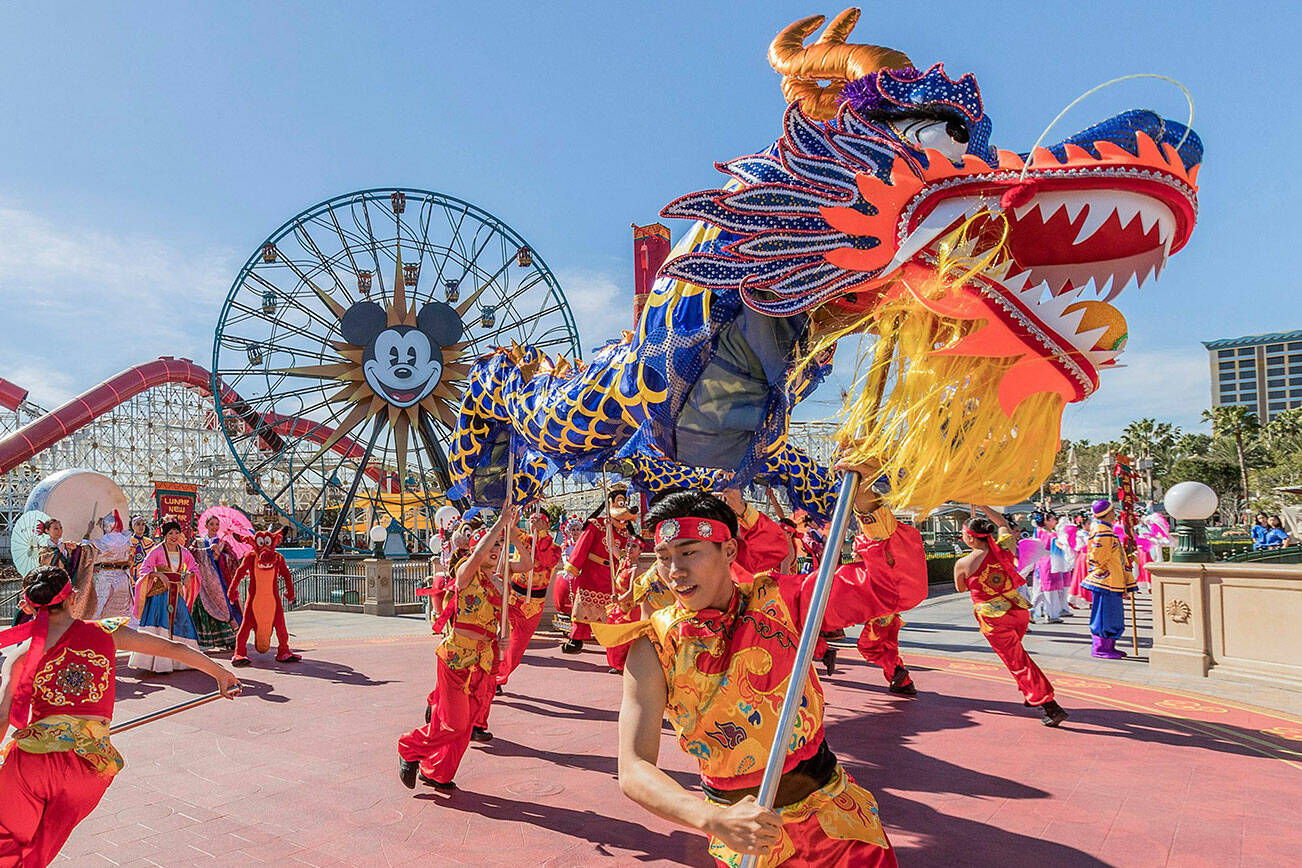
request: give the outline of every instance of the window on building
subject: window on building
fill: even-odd
[[[1302,341],[1293,341],[1287,345],[1289,351],[1295,353],[1302,352]]]
[[[1242,347],[1237,349],[1237,355],[1240,357],[1251,356],[1255,355],[1255,347]]]

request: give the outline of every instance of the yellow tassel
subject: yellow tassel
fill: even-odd
[[[936,276],[924,286],[909,286],[907,292],[883,292],[887,300],[853,320],[835,319],[825,313],[813,318],[809,348],[792,370],[795,378],[824,350],[853,334],[877,338],[867,349],[862,338],[856,356],[853,386],[839,416],[838,457],[857,463],[878,462],[891,484],[891,493],[884,498],[892,508],[926,513],[948,500],[1005,506],[1030,495],[1051,472],[1058,445],[1064,399],[1052,393],[1036,393],[1022,402],[1010,419],[998,400],[999,386],[1016,359],[935,354],[984,324],[941,317],[925,308],[918,298],[938,298],[991,266],[1002,255],[1008,224],[991,247],[978,246],[991,236],[988,225],[977,227],[984,215],[965,222],[940,244]]]

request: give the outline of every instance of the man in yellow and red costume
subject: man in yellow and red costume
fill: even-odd
[[[510,675],[518,666],[541,620],[554,570],[561,560],[561,549],[550,534],[550,521],[547,513],[540,506],[529,517],[529,538],[520,544],[532,554],[532,566],[527,576],[513,576],[508,601],[509,643],[500,663],[496,681],[499,687],[506,684]]]
[[[624,793],[656,815],[710,835],[709,853],[722,865],[737,865],[744,854],[760,854],[760,864],[894,866],[896,861],[870,793],[857,785],[841,766],[824,738],[822,688],[812,668],[795,676],[804,679],[804,694],[772,811],[755,800],[797,651],[802,624],[811,605],[815,575],[750,574],[737,566],[738,526],[735,513],[721,500],[704,492],[684,491],[664,496],[650,510],[658,567],[675,600],[639,623],[596,628],[603,642],[633,641],[628,659],[620,718],[619,778]],[[925,556],[918,531],[898,523],[867,488],[854,503],[863,530],[855,542],[856,562],[841,566],[834,574],[825,627],[846,626],[912,607],[926,594]],[[702,801],[657,767],[661,722],[666,717],[675,729],[682,749],[696,757],[707,798]]]

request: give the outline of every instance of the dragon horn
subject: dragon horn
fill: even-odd
[[[908,67],[913,65],[907,55],[893,49],[873,45],[845,43],[860,16],[860,9],[851,7],[838,14],[814,43],[807,47],[803,43],[825,20],[825,16],[815,15],[797,21],[782,30],[773,40],[769,49],[769,64],[781,75],[784,98],[789,102],[801,101],[801,109],[813,120],[826,120],[836,116],[837,99],[845,83],[882,69]],[[829,82],[826,86],[819,86],[820,79]]]

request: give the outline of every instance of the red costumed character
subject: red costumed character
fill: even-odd
[[[562,646],[563,653],[580,653],[584,641],[592,638],[591,623],[607,623],[612,605],[616,602],[614,583],[621,570],[620,555],[629,551],[634,540],[629,526],[636,517],[636,508],[629,507],[626,488],[612,487],[608,502],[599,507],[589,518],[564,563],[562,580],[568,582],[569,599],[559,601],[568,605],[571,615],[570,639]],[[608,649],[608,660],[613,668],[622,668],[621,655]],[[616,562],[612,563],[612,547]]]
[[[229,597],[234,605],[239,606],[239,585],[244,578],[248,578],[248,589],[241,626],[237,636],[235,653],[232,659],[233,666],[248,666],[247,643],[250,632],[254,633],[256,651],[266,653],[270,648],[273,629],[277,640],[276,662],[287,663],[301,661],[301,656],[291,652],[279,585],[283,580],[285,602],[291,604],[296,600],[292,579],[284,558],[275,549],[282,539],[282,532],[256,532],[252,538],[237,534],[237,539],[254,547],[241,561],[230,584]]]
[[[499,665],[497,684],[505,685],[510,675],[518,666],[541,620],[553,571],[561,561],[561,549],[549,533],[550,528],[548,515],[540,510],[530,517],[530,540],[526,545],[534,559],[527,579],[517,576],[512,579],[509,600],[508,619],[510,628],[509,641],[504,658]]]

